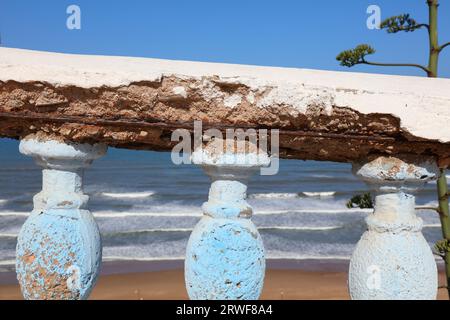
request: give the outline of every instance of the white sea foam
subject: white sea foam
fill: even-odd
[[[111,212],[95,212],[93,217],[100,218],[117,218],[138,217],[201,217],[203,213],[197,212]]]
[[[110,262],[113,261],[168,261],[179,260],[183,260],[186,258],[183,256],[177,256],[171,257],[172,256],[161,257],[136,257],[116,256],[107,256],[102,258],[102,261]]]
[[[336,176],[330,175],[318,174],[314,174],[310,176],[313,178],[326,179],[336,179]]]
[[[8,200],[4,199],[0,199],[0,204],[3,204],[8,202]]]
[[[16,260],[6,260],[4,261],[0,261],[0,266],[14,266],[16,262],[14,261]]]
[[[138,217],[201,217],[204,215],[200,212],[95,212],[93,217],[100,218],[115,218]],[[355,208],[351,209],[309,209],[289,210],[291,209],[283,210],[271,210],[263,211],[255,210],[253,215],[280,215],[293,213],[304,214],[308,213],[313,214],[333,214],[358,213],[365,214],[373,212],[373,209],[364,209]],[[0,217],[2,214],[0,211]]]
[[[94,217],[99,218],[116,218],[139,217],[202,217],[202,212],[125,212],[103,211],[98,211],[93,213]],[[302,214],[310,213],[311,214],[329,214],[333,215],[338,214],[352,213],[365,214],[373,212],[373,209],[362,209],[354,208],[352,209],[303,209],[293,210],[289,209],[283,210],[271,210],[263,211],[255,210],[254,215],[272,215],[295,214],[295,213]],[[0,217],[11,216],[25,217],[29,216],[29,212],[16,212],[13,211],[9,212],[0,212]]]
[[[351,257],[350,255],[308,255],[276,254],[266,254],[266,260],[336,260],[349,261]],[[172,261],[185,260],[185,256],[179,256],[169,257],[171,256],[163,257],[137,257],[115,256],[106,256],[101,260],[106,262],[121,261]],[[442,262],[442,259],[439,257],[435,257],[436,262]],[[11,261],[10,264],[14,265],[16,261]],[[9,265],[6,262],[5,265]],[[0,266],[2,263],[0,261]]]
[[[310,227],[304,226],[299,227],[279,226],[276,226],[272,227],[258,227],[258,230],[275,230],[296,231],[319,231],[336,230],[342,228],[342,226],[321,226],[313,227],[315,226]]]
[[[283,226],[271,226],[267,227],[258,227],[258,230],[271,230],[294,231],[319,231],[336,230],[341,228],[343,226],[301,226],[297,227]],[[108,233],[103,235],[109,235],[113,236],[117,235],[136,234],[142,233],[173,232],[192,232],[194,228],[156,228],[154,229],[142,229],[118,232]]]
[[[321,255],[277,255],[270,254],[266,256],[266,260],[299,260],[297,261],[306,260],[336,260],[349,261],[351,257],[344,255],[325,256]],[[184,261],[186,256],[178,256],[148,257],[109,256],[104,256],[102,260],[104,262],[127,261],[131,262],[135,261],[140,262],[147,262],[170,261]],[[16,261],[14,260],[6,260],[4,261],[0,261],[0,266],[11,267],[15,265]],[[436,262],[441,263],[442,259],[439,257],[435,257]]]
[[[313,214],[333,214],[331,215],[339,214],[354,213],[358,213],[365,214],[373,212],[373,209],[363,209],[355,208],[353,209],[310,209],[288,210],[290,209],[285,210],[281,210],[259,211],[255,211],[255,215],[277,215],[293,213],[304,214],[308,213]]]
[[[440,222],[439,224],[424,224],[423,227],[426,228],[440,228],[441,226]]]
[[[112,198],[127,199],[131,199],[146,198],[151,196],[155,194],[155,192],[153,191],[147,191],[145,192],[137,192],[117,193],[110,193],[104,192],[100,194],[103,196]]]
[[[300,197],[298,193],[255,193],[257,194],[252,194],[247,198],[252,199],[281,199],[296,198]]]
[[[147,233],[166,232],[192,232],[193,228],[157,228],[153,229],[140,229],[127,231],[108,233],[104,235],[113,235],[111,236],[119,235],[132,234]]]
[[[449,183],[450,179],[450,175],[446,175],[447,180]],[[435,180],[431,181],[429,183],[435,184],[438,182]]]
[[[312,197],[331,197],[335,195],[337,193],[333,191],[331,192],[302,192],[305,196]]]
[[[328,256],[320,255],[299,255],[285,254],[287,255],[279,254],[269,254],[266,256],[266,260],[350,260],[350,256],[342,255],[332,255]],[[185,256],[163,257],[141,257],[111,256],[103,257],[103,261],[109,261],[107,262],[114,261],[170,261],[185,260]]]
[[[350,260],[351,256],[341,255],[327,255],[329,256],[321,255],[292,255],[288,254],[284,255],[278,255],[270,254],[265,258],[268,260]]]
[[[333,256],[313,255],[290,255],[270,254],[266,256],[266,260],[350,260],[350,256],[338,255]],[[160,257],[141,257],[133,256],[129,257],[125,256],[105,256],[102,260],[106,262],[119,261],[170,261],[185,260],[185,256],[178,256],[170,257],[172,256]]]
[[[19,235],[17,234],[1,233],[0,233],[0,238],[15,238]]]
[[[0,212],[0,216],[4,217],[11,216],[22,216],[26,217],[30,214],[26,212],[17,212],[11,211],[13,212]]]

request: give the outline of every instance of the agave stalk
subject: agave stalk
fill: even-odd
[[[411,63],[383,63],[367,61],[365,57],[375,53],[375,49],[370,46],[365,44],[357,46],[355,49],[343,51],[337,56],[337,60],[344,66],[351,67],[355,65],[362,64],[377,66],[416,67],[426,72],[427,76],[431,78],[438,77],[439,54],[447,47],[450,46],[450,41],[440,46],[438,35],[438,18],[439,0],[427,0],[427,4],[429,9],[429,20],[428,24],[419,24],[407,14],[391,17],[382,22],[380,26],[382,29],[386,29],[388,33],[407,32],[413,32],[420,29],[427,29],[429,36],[429,60],[427,66]],[[447,281],[447,285],[439,288],[446,288],[450,299],[450,230],[449,195],[445,169],[441,169],[440,176],[437,183],[437,191],[439,207],[436,211],[440,214],[441,227],[443,239],[438,242],[435,247],[437,254],[443,258],[445,262],[445,268]]]

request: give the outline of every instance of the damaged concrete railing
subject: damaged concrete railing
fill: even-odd
[[[175,129],[185,129],[195,141],[194,120],[202,120],[204,129],[214,128],[221,132],[228,128],[255,129],[279,129],[279,157],[291,159],[333,161],[354,163],[354,173],[376,191],[375,212],[367,218],[368,229],[357,246],[350,263],[349,288],[353,299],[435,299],[437,290],[437,270],[431,251],[421,233],[422,221],[415,216],[413,192],[429,180],[436,179],[440,168],[448,168],[450,160],[450,80],[330,72],[132,58],[69,55],[0,48],[0,136],[21,139],[21,153],[34,157],[43,170],[43,190],[35,198],[35,208],[20,232],[17,248],[17,272],[24,297],[31,299],[86,299],[95,282],[101,258],[100,237],[95,223],[86,207],[88,198],[83,194],[81,177],[84,168],[106,151],[106,146],[149,150],[170,151],[178,142],[170,138]],[[189,296],[194,299],[256,299],[260,295],[264,278],[264,249],[258,232],[250,220],[252,211],[246,200],[246,181],[257,168],[269,164],[268,154],[259,152],[243,153],[212,148],[200,135],[200,148],[193,153],[193,161],[202,167],[212,180],[209,199],[203,206],[204,216],[191,235],[186,256],[186,283]]]
[[[101,239],[97,225],[92,215],[87,209],[87,204],[89,197],[83,194],[82,183],[83,170],[94,160],[106,154],[106,145],[74,144],[62,143],[54,140],[42,141],[34,139],[25,139],[20,143],[20,152],[34,158],[37,164],[43,168],[43,190],[34,197],[34,209],[19,233],[16,254],[16,271],[23,295],[27,299],[83,299],[89,296],[98,275],[102,256]]]
[[[234,153],[224,154],[222,145],[214,147],[214,143],[210,143],[207,147],[195,151],[192,156],[193,162],[203,167],[204,171],[211,177],[212,182],[208,201],[203,206],[204,216],[192,232],[187,248],[185,266],[186,288],[191,299],[209,299],[232,300],[241,299],[254,300],[259,298],[263,287],[265,268],[265,260],[263,243],[258,231],[250,219],[252,215],[252,208],[246,201],[247,181],[250,175],[255,174],[260,167],[268,165],[270,161],[267,153],[254,150],[245,154]]]

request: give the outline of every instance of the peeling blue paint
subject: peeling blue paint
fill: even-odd
[[[212,181],[207,202],[202,205],[204,216],[193,230],[187,246],[185,265],[185,279],[187,292],[190,298],[196,300],[255,300],[260,297],[264,283],[265,269],[265,255],[263,243],[260,234],[250,218],[252,214],[252,207],[246,202],[247,180],[260,167],[266,165],[270,162],[267,154],[262,153],[258,155],[254,154],[226,153],[209,144],[206,151],[201,148],[196,150],[192,156],[194,163],[201,165]]]
[[[23,294],[26,299],[87,299],[96,281],[99,271],[102,254],[100,234],[97,225],[88,210],[50,210],[44,212],[34,211],[26,221],[19,234],[16,255],[16,270]]]
[[[43,169],[43,190],[34,197],[34,209],[22,227],[18,237],[16,252],[16,272],[23,295],[25,299],[42,300],[63,300],[87,299],[96,281],[99,271],[102,255],[101,239],[98,227],[91,213],[86,208],[89,197],[83,194],[82,181],[83,169],[91,164],[93,160],[105,154],[107,149],[105,145],[67,144],[52,140],[44,141],[29,139],[21,140],[20,149],[21,153],[32,156]]]
[[[188,243],[185,266],[185,273],[186,287],[190,298],[196,300],[257,300],[261,293],[264,281],[265,265],[265,257],[262,239],[253,223],[247,219],[220,219],[207,217],[202,218],[192,233]]]

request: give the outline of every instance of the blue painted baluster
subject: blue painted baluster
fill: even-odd
[[[102,256],[101,239],[97,225],[92,215],[87,209],[88,196],[83,194],[82,183],[82,177],[84,168],[90,165],[92,161],[104,155],[107,150],[106,146],[100,145],[76,144],[68,144],[52,140],[48,141],[43,141],[32,139],[21,140],[20,152],[34,158],[37,164],[43,167],[43,190],[34,197],[34,209],[19,233],[16,251],[16,271],[23,295],[25,299],[87,299],[96,281],[98,274]]]
[[[250,219],[252,214],[252,209],[246,201],[247,179],[261,167],[269,164],[270,160],[267,155],[223,153],[218,155],[209,154],[207,150],[199,149],[192,154],[193,162],[203,167],[204,171],[209,175],[212,181],[208,201],[203,206],[204,215],[193,231],[188,243],[185,264],[185,278],[187,291],[191,299],[234,299],[253,300],[259,298],[263,286],[265,269],[265,257],[263,243],[258,231]]]

